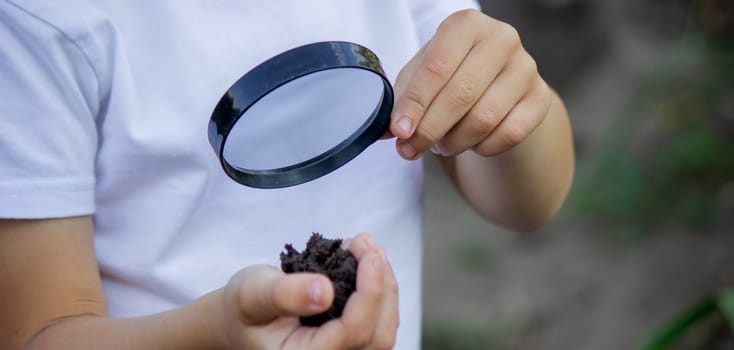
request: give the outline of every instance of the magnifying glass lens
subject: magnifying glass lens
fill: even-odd
[[[228,89],[217,104],[210,119],[208,131],[209,141],[217,155],[226,174],[240,184],[258,188],[279,188],[297,185],[324,176],[349,162],[382,136],[388,128],[393,101],[393,91],[376,55],[367,48],[354,43],[334,41],[309,44],[286,51],[262,63],[245,74]]]
[[[307,161],[329,151],[368,125],[370,116],[381,101],[383,92],[383,82],[380,76],[364,69],[352,68],[341,68],[315,72],[289,82],[279,87],[263,97],[244,112],[236,124],[232,128],[224,145],[223,156],[229,164],[242,170],[269,170],[287,167]]]

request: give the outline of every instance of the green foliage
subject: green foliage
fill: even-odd
[[[662,350],[669,349],[674,345],[694,328],[713,316],[718,313],[723,314],[727,321],[732,332],[734,332],[734,290],[725,290],[717,294],[709,296],[705,298],[686,310],[662,327],[639,347],[639,350]]]
[[[717,304],[720,310],[723,314],[727,320],[731,329],[732,333],[734,333],[734,290],[726,290],[720,294],[717,299]]]

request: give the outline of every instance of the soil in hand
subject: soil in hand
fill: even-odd
[[[285,252],[280,253],[281,268],[285,273],[308,272],[320,273],[329,277],[333,283],[335,292],[334,301],[331,307],[323,313],[311,316],[300,318],[301,324],[305,326],[317,327],[332,319],[340,317],[349,297],[356,290],[356,277],[357,263],[351,252],[341,248],[342,239],[327,239],[314,232],[307,243],[305,250],[301,254],[290,244],[285,245]]]

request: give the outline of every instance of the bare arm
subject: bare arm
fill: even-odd
[[[534,60],[523,48],[518,32],[511,26],[474,10],[463,10],[453,14],[443,21],[432,38],[402,69],[395,82],[396,103],[392,115],[390,133],[398,138],[396,145],[398,151],[405,159],[414,160],[429,150],[438,155],[444,168],[462,195],[475,210],[496,223],[518,231],[529,231],[542,225],[557,212],[569,188],[574,166],[572,141],[568,117],[562,102],[541,77]]]
[[[108,318],[92,242],[92,219],[88,217],[42,220],[0,220],[0,348],[9,350],[26,349],[216,349],[245,348],[384,349],[392,346],[397,328],[397,293],[394,275],[379,246],[370,243],[369,235],[361,235],[354,239],[349,248],[360,263],[356,289],[340,318],[329,322],[320,327],[300,327],[297,316],[313,315],[325,311],[333,301],[333,287],[326,276],[305,273],[285,275],[278,269],[267,266],[252,266],[239,271],[225,287],[214,291],[181,308],[145,317],[118,319]]]
[[[214,341],[206,338],[207,313],[202,313],[195,317],[186,317],[186,313],[197,313],[197,308],[210,301],[205,298],[186,308],[147,317],[124,319],[112,319],[108,317],[92,243],[92,220],[88,217],[40,220],[0,220],[0,297],[0,349],[44,349],[57,348],[74,349],[159,349],[166,348],[189,349],[211,348]]]
[[[438,157],[442,166],[465,200],[479,213],[496,223],[516,231],[529,231],[537,228],[552,218],[560,208],[570,187],[574,169],[574,155],[571,132],[567,113],[560,98],[554,94],[550,109],[543,122],[524,141],[507,152],[495,157],[485,158],[473,152],[466,152],[453,157]]]

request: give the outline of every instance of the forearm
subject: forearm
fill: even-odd
[[[281,347],[318,349],[370,347],[375,344],[387,344],[393,341],[397,324],[397,291],[386,293],[377,282],[396,285],[380,247],[366,243],[368,234],[357,236],[354,241],[362,240],[363,244],[353,244],[364,249],[350,249],[359,263],[363,256],[372,262],[361,266],[378,266],[374,271],[359,273],[358,286],[373,286],[372,290],[358,287],[356,302],[348,305],[343,314],[344,320],[322,328],[300,327],[297,317],[324,313],[333,303],[334,288],[326,275],[311,273],[285,274],[275,266],[253,265],[238,271],[225,286],[199,298],[187,306],[144,317],[111,319],[107,317],[107,310],[94,252],[92,217],[77,217],[35,220],[0,220],[0,350],[38,349],[231,349],[256,349]]]
[[[24,349],[134,349],[138,350],[155,349],[213,349],[222,348],[219,339],[223,339],[222,332],[211,326],[220,323],[216,321],[217,311],[221,311],[219,290],[206,295],[188,306],[149,316],[117,319],[95,316],[78,316],[66,318],[52,323],[33,337],[26,345]]]
[[[571,183],[574,167],[574,155],[570,125],[566,110],[560,98],[554,93],[550,109],[543,121],[525,140],[510,150],[498,156],[485,158],[471,151],[465,152],[453,157],[438,157],[444,168],[464,198],[477,212],[498,224],[517,231],[529,231],[537,228],[554,216],[560,208],[565,198]]]

